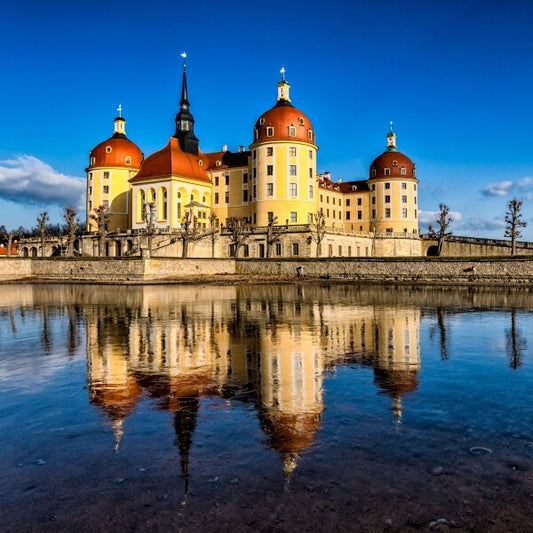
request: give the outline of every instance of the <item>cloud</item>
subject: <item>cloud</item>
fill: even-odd
[[[496,196],[501,197],[509,195],[513,193],[517,193],[519,194],[526,193],[527,197],[531,197],[533,194],[533,178],[527,176],[515,182],[508,180],[492,183],[490,184],[482,190],[482,194],[486,196]]]
[[[70,176],[60,173],[44,162],[30,155],[20,155],[13,159],[0,161],[0,198],[21,204],[37,204],[46,205],[53,204],[63,207],[67,205],[71,205],[77,208],[83,208],[86,190],[86,182],[84,178]]]
[[[423,226],[427,226],[430,224],[434,225],[439,217],[440,213],[439,211],[429,211],[419,210],[418,215],[419,223]],[[462,214],[457,211],[450,211],[449,215],[452,217],[452,222],[458,222],[462,220]]]
[[[500,219],[496,218],[490,219],[486,219],[482,217],[470,217],[463,221],[460,226],[462,229],[474,231],[484,230],[489,231],[501,230],[505,227],[505,223],[503,217]]]

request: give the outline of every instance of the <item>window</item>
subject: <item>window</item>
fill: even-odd
[[[256,168],[253,168],[253,178],[256,179],[256,175],[257,173]]]
[[[402,195],[402,203],[407,203],[407,195]]]
[[[391,209],[389,208],[385,208],[385,218],[390,218],[391,216]]]
[[[256,160],[257,155],[256,150],[253,150],[252,153],[253,160]]]
[[[371,170],[371,177],[376,177],[376,170],[377,169],[373,168]]]
[[[407,218],[408,214],[407,216],[407,208],[402,208],[402,218]]]
[[[357,211],[357,216],[358,220],[362,220],[362,211]]]
[[[392,166],[395,167],[397,167],[398,163],[397,160],[393,160],[392,162]]]
[[[107,171],[106,170],[103,174],[103,178],[105,179],[109,179],[110,175],[111,174]]]
[[[330,198],[328,195],[326,198],[326,203],[329,204],[330,202]]]
[[[340,211],[338,211],[338,217],[340,221],[342,218],[342,212]]]
[[[266,130],[266,134],[268,137],[272,137],[274,134],[274,128],[272,127],[267,127]]]
[[[313,151],[311,150],[309,150],[309,159],[312,160],[313,158]]]
[[[309,188],[309,198],[313,198],[314,193],[314,189],[312,185],[310,185]]]
[[[348,207],[350,206],[350,199],[346,199],[345,205]]]
[[[225,203],[229,203],[230,199],[229,191],[226,191],[225,194]]]
[[[109,194],[109,186],[103,186],[103,193],[105,194]]]
[[[92,176],[92,172],[90,172],[89,175],[89,180],[92,180],[93,174]]]
[[[281,256],[282,254],[282,245],[280,243],[276,243],[275,250],[276,250],[275,252],[277,256]]]
[[[256,185],[253,185],[253,198],[257,198],[257,190]]]
[[[375,219],[376,217],[376,210],[374,209],[372,209],[372,218]]]
[[[372,184],[371,190],[374,191],[376,190],[376,185],[374,184]]]
[[[294,157],[296,157],[297,153],[296,155],[296,147],[289,147],[289,156]]]
[[[92,186],[90,186],[88,190],[90,196],[91,194],[92,196]]]
[[[311,178],[312,180],[313,176],[313,169],[311,168],[309,168],[309,178]]]
[[[385,189],[390,189],[391,187],[391,186],[390,182],[386,182],[388,183],[385,183]]]
[[[273,196],[273,183],[267,183],[267,196]]]
[[[332,213],[333,215],[333,219],[337,218],[336,217],[336,213],[334,209]]]
[[[390,197],[391,199],[390,195],[385,195],[385,203],[390,203]]]
[[[92,203],[90,200],[88,203],[88,211],[91,211],[92,209]]]
[[[217,204],[219,203],[219,193],[217,193],[219,192],[215,193],[214,198],[214,203]]]
[[[299,254],[299,243],[292,243],[292,255],[294,256],[298,256]]]
[[[415,195],[414,199],[414,203],[416,206],[417,202],[417,198]]]
[[[106,146],[105,150],[107,154],[108,153],[111,153],[112,151],[112,147],[110,146]]]
[[[264,117],[261,117],[259,120],[259,124],[262,125],[266,124],[265,123],[265,121]]]
[[[414,213],[414,217],[417,218],[417,211],[415,208]]]
[[[297,212],[291,211],[290,214],[290,222],[295,223],[297,222]]]
[[[416,177],[416,171],[414,168],[412,172],[413,177]],[[416,191],[416,187],[415,185],[415,189]]]
[[[295,165],[290,165],[289,170],[290,168],[290,175],[292,176],[296,176],[297,174],[297,166]]]
[[[390,176],[390,169],[388,168],[384,168],[384,175],[388,176],[389,174]]]
[[[332,197],[332,203],[334,206],[336,201],[335,197]]]
[[[326,211],[326,215],[329,219],[330,213],[329,207]]]
[[[248,190],[243,190],[243,202],[248,202]]]
[[[95,157],[91,157],[90,160],[90,165],[94,165],[95,163]]]
[[[215,186],[218,186],[219,184],[219,176],[215,176]]]
[[[229,180],[230,176],[229,175],[225,175],[225,184],[226,186],[229,185]]]
[[[299,125],[303,126],[304,124],[304,119],[300,117],[298,120]]]
[[[357,204],[358,206],[362,206],[362,198],[358,198],[357,200]]]
[[[131,157],[125,157],[125,164],[127,165],[131,165]]]
[[[290,183],[290,195],[292,196],[296,196],[297,194],[297,184],[295,183]]]
[[[401,175],[406,175],[406,169],[403,167],[401,167],[400,172]]]
[[[345,218],[346,220],[350,220],[350,211],[346,211],[346,215]]]
[[[403,190],[407,190],[407,184],[406,182],[402,182],[401,185],[401,189]]]
[[[376,203],[376,199],[374,195],[372,198],[372,205],[375,205]]]
[[[320,202],[323,202],[323,196],[321,193],[320,198]]]
[[[267,165],[267,174],[268,176],[272,176],[273,174],[273,165]]]
[[[267,212],[267,218],[268,222],[273,222],[274,217],[274,213],[272,211],[268,211],[270,212]]]
[[[417,185],[415,183],[414,185],[414,191],[418,190],[417,189]]]
[[[342,256],[342,247],[340,244],[338,247],[338,256]]]
[[[310,128],[308,131],[308,140],[313,140],[313,132]]]
[[[107,207],[105,208],[109,207],[109,200],[103,200],[103,207]]]
[[[244,184],[248,183],[248,175],[249,174],[245,173],[243,175],[243,182]]]
[[[296,136],[296,128],[293,126],[289,126],[288,130],[289,136]]]
[[[267,147],[267,156],[273,156],[273,147]]]

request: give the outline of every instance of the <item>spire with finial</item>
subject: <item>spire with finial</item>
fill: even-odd
[[[178,139],[181,148],[184,152],[196,155],[198,155],[198,146],[199,142],[194,133],[194,118],[189,109],[190,103],[188,99],[188,95],[186,69],[186,65],[185,60],[187,56],[185,52],[180,54],[183,59],[183,72],[182,87],[180,104],[180,109],[175,119],[176,125],[176,131],[174,137]]]
[[[386,151],[391,152],[395,152],[397,151],[396,142],[396,135],[393,130],[393,121],[390,121],[390,130],[387,134],[387,146]]]
[[[281,76],[282,74],[282,79],[277,83],[278,90],[277,105],[290,105],[291,100],[289,96],[290,84],[286,81],[285,76],[285,68],[283,65],[280,70]]]
[[[122,107],[120,103],[117,108],[118,116],[114,120],[114,128],[113,137],[117,138],[126,138],[125,125],[126,121],[122,116]]]

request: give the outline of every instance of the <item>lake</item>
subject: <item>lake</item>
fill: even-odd
[[[533,502],[533,293],[526,289],[428,288],[306,283],[226,286],[206,285],[103,286],[81,285],[2,285],[0,296],[0,501],[3,531],[415,531],[531,531],[530,516]]]

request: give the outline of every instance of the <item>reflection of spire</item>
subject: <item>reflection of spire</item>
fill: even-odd
[[[519,330],[517,330],[516,321],[516,310],[512,308],[511,315],[511,328],[506,331],[507,341],[507,346],[509,353],[509,357],[510,361],[509,366],[514,369],[519,368],[522,364],[522,353],[526,347],[526,340],[522,338]]]
[[[113,420],[112,425],[112,430],[114,435],[115,447],[114,446],[115,453],[118,453],[121,441],[124,433],[123,426],[123,418]]]
[[[299,457],[299,454],[295,453],[284,453],[283,456],[284,469],[285,485],[285,490],[288,490],[293,473],[296,470]]]
[[[175,443],[179,449],[181,470],[181,474],[185,484],[184,491],[184,501],[187,496],[189,480],[189,456],[192,443],[192,438],[196,425],[199,406],[199,399],[196,397],[179,398],[180,408],[176,411],[174,424],[176,435],[176,439]]]
[[[393,399],[392,410],[393,412],[397,422],[400,423],[402,422],[402,397],[401,393],[398,392],[393,394]]]

